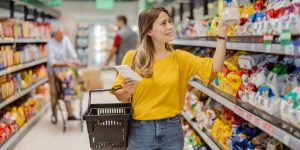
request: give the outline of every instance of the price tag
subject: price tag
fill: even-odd
[[[263,40],[266,41],[273,41],[273,37],[275,37],[271,34],[266,34],[263,36]]]
[[[272,133],[273,127],[268,123],[264,121],[263,124],[263,128],[268,134]]]
[[[253,121],[251,120],[255,117],[250,113],[247,113],[246,115],[246,119],[251,122]]]
[[[234,107],[235,112],[240,115],[243,116],[245,116],[245,110],[240,107],[236,105]]]
[[[261,119],[256,117],[255,118],[255,125],[257,126],[261,125],[260,124]]]
[[[285,145],[289,145],[290,137],[289,135],[284,134],[284,136],[283,141]]]

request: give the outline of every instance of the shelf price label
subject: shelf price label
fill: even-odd
[[[259,126],[261,121],[261,119],[257,117],[255,117],[255,121],[254,121],[256,126]]]
[[[233,107],[235,112],[240,115],[243,116],[245,116],[246,111],[240,107],[236,105],[233,106],[235,107]]]
[[[255,116],[250,113],[247,113],[246,115],[246,119],[251,122],[252,122],[252,121],[254,117]]]
[[[268,123],[264,121],[263,122],[263,128],[268,134],[272,133],[273,128],[272,125],[271,125]]]

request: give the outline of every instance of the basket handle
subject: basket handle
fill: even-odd
[[[92,93],[99,92],[114,92],[122,88],[118,88],[116,89],[112,88],[110,89],[93,89],[89,91],[89,97],[88,108],[90,108],[91,102],[91,97]]]

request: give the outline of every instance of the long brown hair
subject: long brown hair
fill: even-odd
[[[138,20],[138,25],[139,31],[138,40],[137,51],[133,59],[132,67],[141,75],[144,77],[151,77],[153,73],[152,68],[154,60],[154,51],[155,53],[154,44],[152,39],[148,34],[151,29],[152,29],[154,21],[156,20],[161,12],[164,12],[170,16],[168,12],[165,8],[161,7],[157,7],[159,8],[153,8],[147,9],[140,13]],[[172,51],[173,49],[170,44],[166,43],[165,46],[168,51]]]

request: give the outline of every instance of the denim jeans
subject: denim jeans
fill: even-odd
[[[179,115],[175,116],[177,117],[167,118],[169,119],[155,120],[147,121],[135,120],[131,120],[130,125],[129,135],[128,148],[127,150],[182,150],[184,145],[184,140],[182,128]]]

